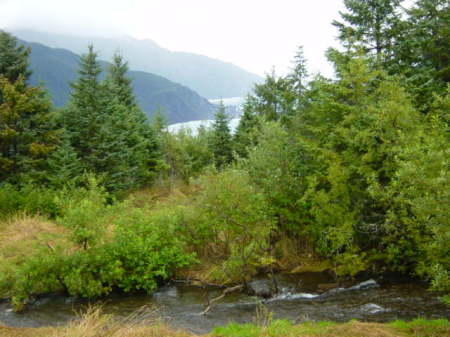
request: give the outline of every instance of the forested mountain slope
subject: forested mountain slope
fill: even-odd
[[[105,38],[70,36],[53,33],[45,33],[27,30],[11,31],[15,36],[27,41],[41,43],[51,47],[67,49],[78,54],[83,53],[89,43],[93,43],[96,49],[100,51],[100,59],[110,59],[117,50],[123,51],[125,57],[130,63],[130,69],[150,72],[164,77],[170,80],[187,86],[207,98],[222,98],[244,96],[252,89],[254,83],[261,82],[262,78],[232,64],[201,55],[183,52],[175,52],[162,48],[152,40],[138,40],[130,37],[118,38]]]
[[[140,71],[130,71],[129,76],[132,80],[134,91],[141,108],[150,116],[160,106],[163,110],[169,123],[186,122],[186,121],[208,119],[212,117],[215,109],[207,100],[188,88],[160,76]],[[38,43],[31,43],[24,41],[19,42],[25,45],[31,47],[30,66],[32,73],[29,83],[33,85],[43,82],[56,106],[62,106],[67,102],[71,90],[70,83],[76,79],[79,59],[79,55],[64,49],[51,48]],[[103,68],[107,68],[108,62],[102,62]]]

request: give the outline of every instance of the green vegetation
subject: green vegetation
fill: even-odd
[[[209,337],[343,337],[450,337],[450,322],[444,319],[427,321],[422,319],[418,319],[410,322],[396,321],[388,324],[372,323],[365,323],[354,321],[346,323],[318,322],[305,322],[297,325],[285,320],[278,320],[267,322],[263,324],[241,324],[231,323],[223,327],[217,327],[210,333],[202,336]],[[80,319],[61,327],[21,328],[10,328],[0,327],[0,335],[6,337],[110,337],[142,337],[146,336],[159,337],[193,337],[198,336],[187,332],[174,330],[162,323],[156,318],[152,319],[141,317],[137,313],[124,319],[102,314],[99,309],[89,309]]]
[[[22,66],[17,79],[9,79],[7,70],[0,74],[0,141],[0,297],[11,297],[18,310],[37,294],[59,292],[93,299],[113,292],[151,291],[175,275],[186,275],[221,284],[245,286],[252,276],[285,268],[304,268],[305,261],[319,261],[316,266],[331,266],[338,275],[353,276],[362,271],[378,273],[394,271],[421,277],[448,302],[450,287],[450,162],[448,65],[445,20],[449,10],[439,1],[419,1],[403,16],[398,1],[345,1],[348,12],[342,15],[344,23],[335,23],[340,29],[344,50],[328,50],[328,55],[336,70],[335,80],[313,75],[308,83],[306,64],[301,47],[295,57],[293,71],[283,78],[272,74],[248,96],[244,114],[235,136],[230,134],[222,106],[218,111],[213,129],[201,129],[196,136],[184,130],[176,134],[169,133],[161,116],[149,123],[137,105],[127,73],[127,63],[117,54],[104,81],[100,77],[101,69],[92,45],[81,59],[78,79],[74,81],[70,103],[61,110],[53,109],[41,89],[26,84],[27,69]],[[3,35],[1,49],[25,60],[27,53],[11,42],[15,38]],[[411,44],[421,52],[412,59],[403,52]],[[297,329],[284,322],[274,322],[273,329]],[[236,328],[251,335],[260,328],[248,326]],[[426,16],[432,15],[433,30],[424,29]],[[311,325],[307,335],[322,327]],[[233,326],[219,332],[226,335]]]

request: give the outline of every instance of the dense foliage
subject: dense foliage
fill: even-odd
[[[74,82],[71,103],[61,111],[53,112],[41,90],[27,86],[22,75],[16,82],[1,78],[0,143],[0,212],[3,218],[10,218],[17,212],[37,213],[55,220],[58,240],[36,239],[24,256],[9,257],[8,249],[0,250],[0,294],[12,295],[18,307],[36,294],[63,290],[73,295],[94,297],[110,293],[113,289],[150,291],[181,268],[200,260],[207,270],[203,276],[216,282],[245,284],[251,276],[261,271],[270,272],[281,265],[296,266],[307,256],[329,261],[338,275],[354,275],[362,271],[381,272],[392,271],[422,277],[430,282],[431,289],[448,293],[450,289],[450,164],[448,58],[448,7],[441,1],[419,1],[403,14],[399,1],[374,0],[370,1],[345,1],[347,12],[342,14],[343,22],[336,22],[345,50],[329,49],[328,56],[337,71],[334,79],[308,75],[302,49],[297,52],[291,74],[281,77],[272,74],[247,97],[243,116],[235,134],[231,136],[223,106],[218,109],[212,129],[201,128],[195,135],[186,130],[171,135],[159,113],[151,124],[146,121],[135,100],[127,74],[127,63],[117,54],[104,82],[99,79],[100,68],[92,47],[82,59],[79,78]],[[298,255],[290,265],[286,260],[288,244]]]

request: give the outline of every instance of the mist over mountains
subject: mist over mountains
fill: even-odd
[[[159,107],[163,110],[168,122],[173,123],[207,119],[211,118],[214,114],[216,107],[191,89],[160,76],[140,71],[129,71],[128,75],[132,80],[133,89],[139,104],[149,118]],[[21,44],[31,48],[30,67],[33,72],[30,79],[32,85],[44,84],[56,106],[62,106],[66,104],[70,96],[71,89],[70,85],[78,76],[77,71],[79,64],[79,55],[65,49],[51,48],[39,43],[30,43],[26,41],[20,40]],[[109,62],[101,61],[103,69],[107,68]]]
[[[85,52],[89,43],[93,43],[95,50],[99,51],[100,59],[110,60],[115,52],[120,51],[129,63],[131,70],[143,71],[162,76],[170,80],[186,86],[207,98],[214,98],[241,97],[246,95],[252,88],[255,83],[262,81],[262,78],[232,64],[217,60],[206,56],[183,52],[175,52],[162,48],[152,40],[138,40],[130,37],[116,38],[84,37],[40,32],[29,30],[12,30],[11,32],[20,39],[31,42],[37,42],[53,48],[63,48],[80,55]]]

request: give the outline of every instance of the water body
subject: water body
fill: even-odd
[[[181,123],[172,124],[168,126],[168,131],[175,134],[181,130],[186,130],[194,136],[198,134],[198,130],[201,126],[207,129],[212,128],[214,120],[203,120],[199,121],[192,121]],[[239,123],[240,119],[239,117],[237,118],[233,118],[229,120],[229,125],[231,133],[234,133]]]
[[[173,283],[159,289],[151,295],[111,296],[100,302],[105,312],[125,317],[145,306],[150,315],[155,315],[167,321],[170,325],[196,333],[205,333],[211,330],[214,326],[227,324],[229,322],[245,323],[254,321],[257,306],[262,302],[272,312],[274,318],[283,318],[298,322],[309,320],[326,320],[342,322],[352,319],[375,322],[383,322],[399,319],[407,320],[422,317],[431,319],[450,318],[450,308],[442,304],[436,295],[427,291],[424,284],[410,281],[398,282],[371,279],[343,285],[325,291],[321,291],[321,285],[335,281],[327,274],[323,273],[306,273],[301,275],[289,276],[278,276],[278,282],[281,290],[279,294],[266,300],[241,293],[228,294],[221,302],[214,305],[206,315],[199,315],[204,309],[208,299],[222,294],[220,290],[209,288],[201,288],[180,283]],[[86,301],[62,296],[49,296],[40,299],[20,313],[14,313],[7,302],[0,303],[0,322],[5,325],[16,327],[32,327],[65,324],[90,304]]]

